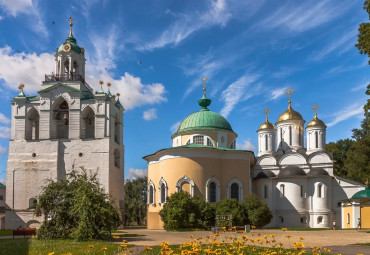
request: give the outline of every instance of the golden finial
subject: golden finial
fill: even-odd
[[[312,111],[313,109],[315,113],[314,117],[316,120],[317,116],[317,110],[321,108],[315,103],[313,107],[311,107]]]
[[[286,95],[288,95],[289,101],[287,102],[291,103],[291,95],[292,95],[296,92],[293,90],[291,90],[290,86],[285,93],[284,91],[285,96]]]
[[[203,83],[203,92],[207,91],[206,90],[206,85],[205,84],[207,80],[204,76],[202,79]]]
[[[111,83],[109,82],[107,82],[107,87],[111,87]]]
[[[120,94],[121,93],[116,93],[116,94],[119,99]]]
[[[368,187],[369,185],[369,177],[367,177],[366,184]]]
[[[99,83],[101,85],[105,84],[104,83],[103,80],[100,80]]]
[[[20,83],[18,87],[18,88],[21,92],[23,90],[25,86],[24,83]]]
[[[70,30],[69,37],[73,37],[72,30],[73,22],[72,24],[73,19],[71,17],[69,18]]]
[[[268,122],[268,116],[270,112],[271,114],[271,110],[267,107],[266,108],[263,112],[266,116],[266,122]]]

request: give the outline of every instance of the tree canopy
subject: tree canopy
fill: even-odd
[[[370,24],[369,22],[365,23],[365,22],[361,24],[360,25],[358,29],[359,32],[358,37],[358,43],[355,45],[358,49],[361,54],[367,54],[369,58],[370,56]],[[368,13],[368,16],[370,20],[370,0],[365,0],[363,9]],[[369,63],[370,65],[370,61],[369,59]]]
[[[112,231],[119,225],[120,221],[119,211],[110,197],[101,186],[97,179],[97,174],[87,174],[83,168],[80,173],[74,170],[65,179],[57,181],[50,180],[49,184],[43,189],[43,193],[38,197],[38,201],[36,205],[35,212],[37,216],[44,216],[44,220],[37,234],[39,239],[73,238],[77,240],[102,239],[110,237]]]
[[[142,177],[144,178],[139,178],[131,180],[125,180],[125,205],[124,220],[125,226],[132,225],[143,225],[145,221],[146,217],[146,213],[147,207],[146,203],[147,199],[147,177]]]

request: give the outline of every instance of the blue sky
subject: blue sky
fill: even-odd
[[[282,93],[290,86],[295,92],[292,98],[292,107],[301,113],[307,124],[313,117],[312,105],[316,103],[321,106],[318,115],[327,125],[327,142],[350,137],[352,128],[359,127],[363,114],[362,107],[366,100],[365,89],[370,80],[369,69],[366,56],[360,55],[355,47],[358,25],[369,20],[363,8],[363,0],[281,1],[229,0],[186,1],[162,0],[155,1],[143,0],[130,1],[88,0],[0,0],[0,179],[5,179],[10,129],[10,99],[17,95],[18,83],[25,83],[25,93],[32,96],[39,88],[45,74],[50,74],[54,69],[54,50],[63,43],[69,32],[68,18],[72,16],[74,20],[73,33],[79,45],[86,50],[86,70],[88,83],[96,90],[100,79],[112,83],[112,92],[121,92],[121,101],[126,109],[124,117],[125,177],[140,176],[145,172],[146,163],[141,157],[171,146],[171,136],[180,122],[188,115],[198,110],[197,100],[202,96],[202,76],[207,77],[207,95],[212,101],[210,108],[226,117],[238,135],[237,148],[255,150],[257,145],[256,131],[264,119],[263,110],[267,105],[271,110],[270,121],[275,123],[278,117],[287,107],[287,97]]]

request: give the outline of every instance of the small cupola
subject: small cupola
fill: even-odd
[[[307,146],[307,153],[311,153],[317,151],[325,151],[326,141],[326,126],[324,122],[317,117],[317,110],[321,108],[315,103],[313,107],[310,108],[315,111],[314,112],[314,118],[308,124],[306,128]]]
[[[267,106],[266,108],[263,112],[266,116],[265,122],[261,124],[258,130],[257,129],[258,137],[258,156],[260,156],[266,154],[271,154],[274,152],[275,148],[275,144],[276,130],[274,125],[268,121],[268,114],[272,112],[270,110]]]

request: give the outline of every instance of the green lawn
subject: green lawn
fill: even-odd
[[[13,234],[12,230],[0,230],[0,236],[12,236]]]
[[[119,251],[120,245],[116,243],[104,241],[95,241],[79,242],[72,240],[38,240],[34,238],[20,239],[0,239],[0,255],[47,255],[50,253],[55,252],[54,255],[59,255],[71,253],[73,255],[91,254],[92,255],[110,255],[115,253]],[[101,248],[108,248],[105,252]],[[118,239],[114,241],[122,241],[122,239]],[[89,245],[93,245],[93,248],[89,248]]]

